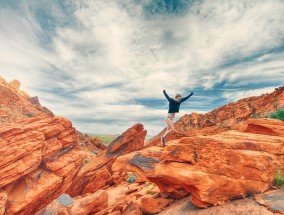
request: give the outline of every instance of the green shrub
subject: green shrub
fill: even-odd
[[[284,185],[284,176],[282,172],[283,171],[277,170],[274,178],[275,185],[276,187],[280,187]]]
[[[26,114],[26,116],[31,117],[34,115],[32,112],[30,112]]]
[[[129,175],[128,182],[129,183],[134,183],[136,180],[136,176],[135,175],[131,175],[130,177]]]
[[[267,117],[272,118],[278,119],[284,121],[284,110],[282,109],[277,110],[275,113],[272,113]]]
[[[97,150],[93,150],[92,153],[96,155],[100,154],[99,153]]]
[[[84,163],[89,163],[89,160],[88,159],[84,159]]]
[[[152,190],[148,190],[147,189],[146,194],[154,195],[156,192]]]

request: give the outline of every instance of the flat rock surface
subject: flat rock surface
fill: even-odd
[[[281,188],[281,189],[269,191],[265,193],[256,195],[255,198],[255,199],[258,203],[266,206],[272,210],[273,211],[280,212],[284,214],[284,188]]]
[[[248,198],[236,200],[218,206],[206,208],[207,209],[201,209],[192,204],[189,200],[189,198],[185,198],[181,200],[177,201],[170,206],[158,214],[161,215],[215,215],[274,215],[274,213],[270,211],[265,207],[261,205],[260,205],[254,201],[253,197],[248,197]]]

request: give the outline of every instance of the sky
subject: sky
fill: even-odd
[[[0,0],[0,75],[8,81],[16,79],[22,83],[20,88],[32,96],[38,96],[42,106],[46,106],[57,115],[67,117],[80,132],[94,134],[120,134],[136,123],[142,123],[151,137],[166,127],[164,117],[167,113],[168,103],[163,94],[164,88],[171,98],[178,92],[184,97],[193,91],[194,95],[181,105],[180,113],[177,114],[175,120],[190,112],[205,113],[231,102],[235,102],[243,98],[272,92],[275,88],[283,85],[284,75],[284,0],[110,0]]]

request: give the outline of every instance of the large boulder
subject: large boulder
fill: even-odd
[[[109,180],[112,174],[111,170],[111,166],[119,156],[125,155],[134,151],[140,150],[144,146],[144,142],[146,133],[142,124],[138,123],[133,126],[126,131],[111,142],[109,146],[104,150],[94,159],[89,159],[87,163],[81,168],[73,182],[72,189],[70,189],[70,193],[74,196],[83,194],[85,193],[94,192],[110,183]],[[96,184],[92,183],[95,179],[97,182]]]
[[[173,141],[164,149],[159,147],[162,151],[162,155],[158,157],[154,158],[150,152],[152,147],[118,158],[112,167],[113,171],[121,171],[124,167],[132,171],[136,171],[140,174],[144,173],[149,180],[157,184],[161,192],[166,194],[175,198],[181,198],[190,194],[192,202],[199,207],[207,207],[211,205],[221,204],[230,199],[241,198],[254,193],[260,193],[266,190],[272,185],[274,176],[277,169],[283,169],[284,163],[284,122],[273,119],[254,119],[249,121],[238,130],[226,131],[222,133],[209,136],[183,137],[179,140]],[[254,130],[247,129],[253,126]],[[270,135],[267,130],[271,131]]]
[[[0,188],[6,197],[7,201],[0,201],[1,208],[5,208],[5,213],[10,214],[31,214],[42,208],[62,193],[67,190],[72,183],[72,181],[83,162],[84,157],[86,156],[84,151],[77,147],[77,137],[70,121],[62,117],[35,117],[0,126]]]

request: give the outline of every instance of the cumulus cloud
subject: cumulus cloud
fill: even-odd
[[[250,90],[245,91],[241,91],[227,92],[223,93],[223,97],[227,99],[229,103],[230,102],[235,102],[243,98],[254,96],[259,96],[266,93],[270,93],[274,91],[276,87],[265,87],[265,88]]]
[[[152,136],[164,127],[163,117],[167,110],[167,101],[163,98],[162,90],[167,89],[171,95],[179,92],[186,95],[194,90],[195,93],[190,102],[184,105],[183,113],[208,111],[231,100],[235,100],[269,90],[280,84],[284,77],[283,46],[284,22],[284,3],[280,0],[269,1],[255,0],[229,1],[222,0],[214,1],[168,1],[100,0],[96,1],[84,0],[67,0],[59,2],[33,1],[19,3],[12,0],[8,3],[0,3],[0,40],[6,42],[0,43],[0,75],[9,80],[18,79],[23,83],[23,89],[32,95],[39,95],[41,103],[59,115],[63,115],[71,119],[79,130],[91,133],[120,133],[136,122],[143,122]]]

